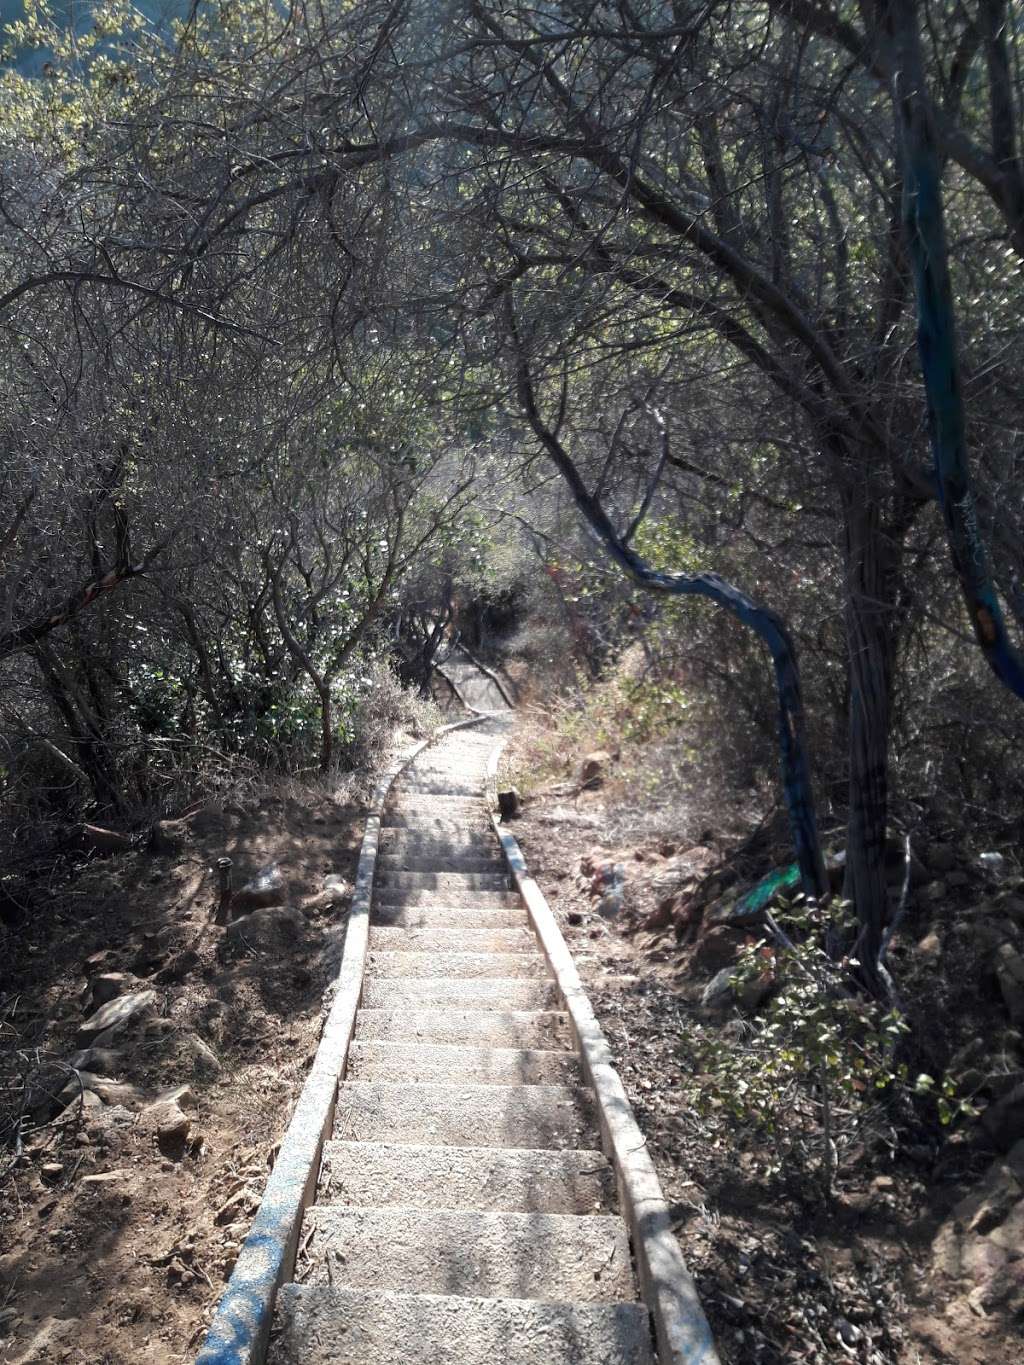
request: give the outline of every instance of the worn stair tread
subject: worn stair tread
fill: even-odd
[[[339,1204],[440,1208],[488,1211],[530,1211],[584,1215],[613,1209],[616,1194],[614,1173],[601,1151],[579,1148],[566,1150],[422,1145],[354,1141],[331,1141],[326,1144],[319,1196],[320,1201]]]
[[[396,827],[386,827],[382,832],[380,850],[386,854],[407,851],[421,855],[436,854],[442,857],[454,853],[473,852],[474,856],[486,853],[496,853],[497,845],[493,832],[465,829],[453,837],[441,837],[426,831]]]
[[[594,1145],[595,1119],[591,1094],[580,1087],[553,1085],[509,1086],[461,1083],[457,1085],[426,1083],[346,1080],[339,1088],[333,1136],[340,1140],[371,1140],[433,1145],[462,1145],[471,1137],[475,1145],[510,1147],[559,1148]]]
[[[511,889],[508,872],[478,872],[433,870],[427,871],[411,871],[395,868],[384,868],[378,872],[375,885],[379,891],[394,889],[413,890],[435,890],[506,892]]]
[[[464,848],[460,851],[447,853],[406,851],[391,852],[387,847],[378,856],[377,865],[380,870],[391,875],[397,872],[442,875],[450,875],[454,873],[469,873],[479,875],[503,876],[508,886],[508,876],[505,863],[496,853],[486,854],[482,851],[475,853]]]
[[[400,951],[427,954],[450,951],[511,953],[537,951],[538,943],[535,934],[528,927],[482,927],[468,924],[461,927],[428,927],[372,926],[370,933],[370,948],[375,951]]]
[[[475,1009],[518,1010],[557,1010],[561,1004],[555,982],[539,978],[503,978],[495,977],[454,980],[442,977],[395,977],[387,978],[371,976],[365,981],[361,1003],[366,1008],[394,1008],[409,1004],[438,1007],[447,1004]]]
[[[444,905],[436,906],[389,906],[373,905],[371,924],[378,927],[420,928],[424,929],[439,928],[457,929],[462,927],[483,929],[527,926],[529,922],[525,907],[486,909]]]
[[[521,897],[512,892],[487,889],[458,889],[454,884],[440,888],[405,888],[382,886],[375,888],[373,899],[375,905],[388,906],[444,906],[480,909],[510,909],[522,907]]]
[[[455,980],[506,978],[542,979],[550,976],[547,960],[535,945],[524,952],[466,952],[443,950],[432,953],[410,950],[381,950],[374,948],[367,954],[366,971],[371,979],[445,978]]]
[[[357,1012],[356,1037],[362,1041],[381,1040],[403,1042],[421,1041],[437,1043],[556,1049],[570,1047],[571,1037],[567,1015],[560,1011],[433,1009],[411,1003],[402,1008],[385,1009],[365,1008]]]
[[[652,1365],[649,1318],[644,1306],[636,1303],[582,1304],[526,1300],[389,1293],[287,1284],[279,1294],[277,1322],[268,1365]]]
[[[417,1041],[406,1043],[357,1040],[350,1046],[347,1076],[355,1080],[422,1081],[450,1084],[534,1085],[539,1084],[576,1085],[582,1083],[578,1055],[568,1051],[438,1044]]]
[[[580,1303],[630,1301],[635,1295],[628,1236],[624,1221],[616,1215],[574,1215],[392,1207],[351,1207],[320,1203],[307,1210],[302,1240],[313,1246],[312,1271],[304,1282],[328,1284],[327,1257],[332,1257],[329,1281],[340,1287],[495,1298],[550,1299]]]
[[[486,809],[482,802],[472,819],[459,819],[452,813],[447,814],[435,812],[418,814],[407,810],[386,810],[382,818],[382,827],[387,830],[408,830],[429,836],[443,838],[465,834],[493,839],[494,835]]]

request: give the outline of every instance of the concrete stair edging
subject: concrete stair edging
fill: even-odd
[[[492,824],[565,1008],[580,1056],[584,1082],[593,1093],[603,1146],[616,1174],[622,1211],[630,1233],[643,1299],[654,1325],[658,1365],[722,1365],[697,1290],[672,1228],[671,1215],[644,1138],[621,1080],[611,1060],[611,1052],[553,912],[536,881],[531,877],[517,840],[499,818],[497,796],[497,769],[508,738],[502,738],[490,753],[487,769],[487,798]]]
[[[254,1219],[197,1355],[195,1365],[264,1365],[278,1289],[292,1271],[303,1218],[317,1187],[324,1144],[333,1130],[338,1085],[343,1075],[361,998],[368,946],[370,909],[385,805],[394,781],[417,756],[451,732],[491,719],[486,712],[449,724],[396,759],[380,777],[370,802],[361,848],[335,996],[322,1033],[317,1052],[286,1131]]]

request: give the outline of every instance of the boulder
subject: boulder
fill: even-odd
[[[95,1041],[98,1046],[106,1045],[107,1037],[100,1043],[98,1035],[103,1034],[112,1037],[131,1020],[144,1017],[155,1010],[158,998],[156,991],[149,989],[122,995],[101,1006],[96,1012],[79,1027],[78,1042],[85,1044]]]
[[[262,867],[252,879],[231,895],[231,912],[234,917],[245,915],[257,910],[285,905],[287,898],[287,887],[279,866],[275,863]]]
[[[597,750],[587,755],[582,762],[580,772],[581,785],[585,788],[593,788],[599,786],[603,783],[607,768],[612,760],[612,755],[606,750]]]

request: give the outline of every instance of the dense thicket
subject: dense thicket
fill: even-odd
[[[593,588],[552,476],[617,562],[647,589],[698,591],[726,608],[633,606],[654,629],[662,675],[720,687],[729,726],[770,734],[776,697],[759,638],[776,657],[788,793],[798,836],[813,839],[815,800],[799,764],[810,748],[820,803],[847,821],[847,885],[873,962],[887,909],[883,857],[894,772],[901,802],[954,793],[986,820],[1019,810],[1019,707],[985,667],[989,625],[959,595],[984,545],[993,569],[985,600],[1024,620],[1020,272],[1024,235],[1019,18],[1000,0],[833,6],[813,0],[752,4],[655,0],[493,6],[468,0],[279,7],[253,0],[196,7],[169,40],[116,3],[97,9],[94,29],[69,40],[41,14],[13,38],[53,49],[44,79],[4,76],[0,328],[5,491],[0,636],[11,759],[58,765],[72,805],[86,798],[121,810],[150,799],[172,737],[330,765],[363,657],[394,650],[405,678],[420,684],[455,598],[529,581],[573,621],[570,637],[587,663],[622,644],[623,596]],[[916,233],[923,146],[941,170],[972,485],[945,504],[927,424],[952,382],[924,389],[914,335],[929,306]]]

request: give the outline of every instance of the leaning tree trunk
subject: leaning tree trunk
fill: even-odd
[[[1024,659],[1011,642],[981,535],[968,458],[966,422],[941,188],[941,164],[927,100],[917,0],[890,0],[888,14],[894,53],[896,123],[900,139],[903,181],[903,229],[914,278],[917,309],[919,354],[925,390],[935,469],[951,555],[978,645],[994,673],[1005,686],[1024,700]]]
[[[865,481],[851,481],[843,491],[845,604],[844,611],[848,652],[849,705],[848,724],[848,822],[844,896],[855,908],[858,926],[856,952],[865,984],[874,990],[888,907],[885,855],[888,813],[888,757],[894,653],[894,545],[881,524],[881,507]]]

